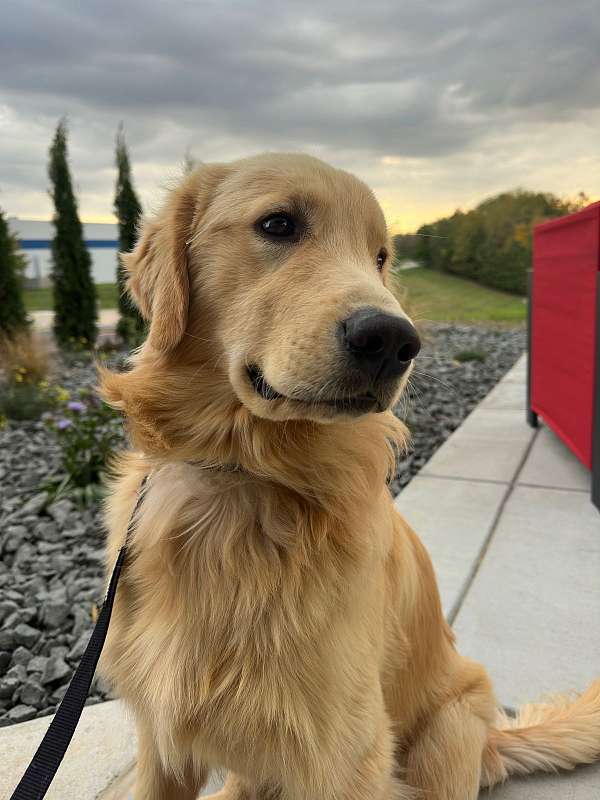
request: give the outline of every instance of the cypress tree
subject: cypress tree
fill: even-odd
[[[21,274],[24,264],[21,256],[18,252],[18,243],[10,231],[4,213],[0,209],[0,336],[11,338],[17,333],[26,329],[29,323],[21,292]]]
[[[130,252],[136,244],[138,232],[138,226],[142,211],[141,205],[133,187],[129,157],[126,144],[123,126],[120,124],[116,138],[116,156],[117,176],[114,206],[119,228],[119,252]],[[118,301],[119,305],[120,318],[117,326],[117,332],[123,340],[134,346],[140,344],[146,333],[146,325],[139,312],[125,291],[126,274],[119,258],[117,268]]]
[[[91,257],[85,245],[82,225],[78,215],[77,204],[72,185],[68,161],[66,119],[59,122],[50,150],[49,175],[51,183],[51,194],[55,209],[54,219],[55,235],[52,243],[54,319],[54,334],[60,347],[70,349],[94,345],[97,333],[97,298],[91,270]]]

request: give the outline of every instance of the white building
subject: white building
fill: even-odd
[[[54,227],[51,222],[27,220],[12,217],[8,219],[10,229],[20,242],[20,247],[27,259],[26,277],[28,285],[39,286],[48,285],[52,268],[51,245],[54,234]],[[116,224],[94,223],[83,223],[84,238],[92,259],[92,275],[95,283],[114,283],[116,279],[118,240],[118,228]]]

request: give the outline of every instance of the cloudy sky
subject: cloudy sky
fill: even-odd
[[[4,0],[0,33],[0,204],[10,215],[47,219],[51,215],[46,172],[47,149],[59,116],[69,115],[71,161],[83,220],[110,221],[114,186],[113,143],[118,122],[123,120],[133,162],[135,182],[147,211],[157,207],[164,187],[179,173],[186,148],[199,160],[226,160],[266,150],[310,152],[359,175],[374,187],[394,230],[408,231],[457,207],[468,208],[492,193],[521,186],[571,196],[582,190],[595,199],[600,193],[600,11],[597,0],[346,0],[301,1],[245,0],[104,0],[95,3],[70,0]]]

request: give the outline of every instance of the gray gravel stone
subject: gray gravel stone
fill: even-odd
[[[12,723],[21,723],[33,719],[36,715],[37,712],[35,707],[21,704],[15,706],[9,711],[7,716]]]
[[[58,543],[61,539],[61,535],[56,523],[50,520],[42,520],[34,527],[34,538],[37,540],[41,539],[48,543]]]
[[[19,691],[19,695],[21,702],[27,705],[32,706],[37,709],[42,705],[42,703],[46,696],[46,692],[36,680],[28,679],[21,687]]]
[[[18,605],[14,601],[10,600],[4,600],[0,602],[0,623],[10,614],[18,609]]]
[[[44,491],[35,495],[28,500],[21,509],[19,516],[38,515],[47,503],[49,497],[48,492]]]
[[[8,668],[11,661],[11,653],[7,651],[0,651],[0,675],[2,675]]]
[[[26,668],[28,673],[34,672],[38,672],[43,673],[46,668],[46,666],[48,659],[46,656],[39,655],[34,657],[27,663]]]
[[[0,698],[7,698],[12,696],[21,684],[20,678],[16,675],[11,675],[7,674],[2,678],[0,680]]]
[[[13,652],[12,657],[12,664],[15,665],[20,664],[26,666],[33,657],[33,655],[30,650],[22,646],[18,646]]]
[[[48,600],[43,607],[42,618],[47,627],[56,628],[60,626],[67,618],[70,612],[70,606],[67,602],[59,600]]]
[[[70,514],[75,510],[74,504],[67,497],[51,503],[47,508],[47,512],[54,520],[58,525],[62,527],[68,519]]]
[[[25,623],[20,623],[14,630],[14,640],[19,644],[29,648],[33,647],[40,637],[42,633],[37,629]]]
[[[64,679],[70,676],[72,671],[62,657],[56,655],[49,658],[46,664],[42,677],[41,682],[43,685],[59,683]]]
[[[67,657],[71,661],[79,661],[85,651],[91,635],[91,631],[85,630],[80,636],[69,652]]]

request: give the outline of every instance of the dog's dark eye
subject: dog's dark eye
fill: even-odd
[[[387,258],[387,254],[385,250],[381,250],[378,254],[376,259],[377,267],[379,271],[383,271],[382,270]]]
[[[289,238],[295,235],[296,231],[296,226],[294,221],[291,216],[283,213],[278,213],[269,216],[261,220],[260,225],[261,230],[270,237],[277,238]]]

